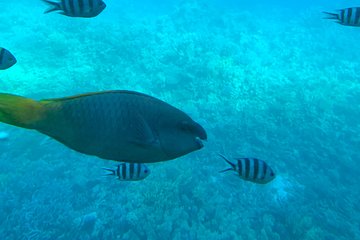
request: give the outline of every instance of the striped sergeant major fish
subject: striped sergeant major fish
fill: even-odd
[[[5,48],[1,48],[0,46],[0,70],[4,70],[9,68],[13,66],[17,61],[15,57],[7,50]]]
[[[90,18],[95,17],[101,13],[106,7],[106,4],[101,0],[61,0],[60,2],[56,2],[48,0],[42,0],[51,6],[50,7],[50,8],[43,13],[48,13],[56,11],[59,11],[60,14],[65,15],[71,17],[75,17]]]
[[[235,163],[234,163],[230,161],[224,156],[220,154],[219,154],[231,167],[224,170],[220,171],[220,173],[232,170],[238,173],[239,175],[243,180],[261,184],[265,184],[271,181],[275,178],[275,174],[271,167],[269,166],[263,161],[259,159],[255,158],[236,158],[237,162]]]
[[[351,8],[347,8],[338,10],[338,13],[336,13],[322,12],[327,15],[326,16],[325,19],[330,19],[339,20],[336,22],[342,25],[351,26],[360,27],[360,7],[353,7]]]
[[[108,176],[117,176],[119,180],[124,181],[136,181],[141,180],[145,178],[150,174],[150,170],[145,164],[137,163],[120,163],[115,169],[107,168],[102,168],[107,171],[109,172],[105,175]]]

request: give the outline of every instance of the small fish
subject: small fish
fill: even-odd
[[[116,169],[104,168],[103,169],[109,172],[105,175],[107,176],[114,175],[112,176],[117,176],[119,180],[124,181],[136,181],[141,180],[145,178],[150,174],[150,170],[145,164],[135,163],[122,163],[117,166]]]
[[[7,50],[5,48],[1,48],[0,46],[0,70],[4,70],[9,68],[13,66],[17,61],[15,57]]]
[[[352,8],[347,8],[338,10],[338,13],[336,13],[322,12],[327,15],[326,16],[325,19],[331,19],[338,20],[337,24],[338,23],[342,25],[351,26],[360,27],[360,7],[354,7]]]
[[[56,11],[61,11],[58,13],[71,17],[77,17],[90,18],[95,17],[101,13],[106,7],[106,4],[101,0],[61,0],[60,2],[56,2],[48,0],[42,0],[51,6],[49,9],[44,12],[44,13],[48,13]]]
[[[255,158],[237,158],[237,163],[233,163],[229,161],[226,157],[220,154],[219,154],[227,163],[231,165],[231,168],[230,168],[220,171],[221,173],[224,172],[232,170],[237,172],[242,179],[248,181],[261,184],[265,184],[271,181],[275,178],[275,174],[273,170],[263,161]]]

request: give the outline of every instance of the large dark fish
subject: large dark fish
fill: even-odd
[[[236,158],[237,162],[233,163],[230,161],[224,156],[220,154],[219,154],[231,167],[227,169],[221,171],[219,172],[224,172],[232,170],[238,173],[240,177],[244,180],[262,184],[265,184],[271,181],[275,178],[275,174],[271,167],[269,166],[263,161],[259,159],[255,158]]]
[[[141,180],[145,178],[150,174],[150,170],[145,164],[137,163],[123,163],[118,165],[115,169],[107,168],[102,168],[107,171],[109,172],[105,175],[110,175],[117,176],[117,178],[121,181],[136,181]]]
[[[338,10],[338,13],[335,13],[323,12],[328,16],[324,17],[327,19],[331,19],[338,20],[337,23],[348,26],[351,26],[360,27],[360,7],[355,7],[351,8],[347,8]]]
[[[55,12],[53,11],[59,11],[60,14],[72,17],[78,17],[89,18],[94,17],[98,15],[106,8],[106,4],[101,0],[62,0],[59,2],[55,2],[47,0],[42,0],[47,3],[51,6],[51,7],[43,13]]]
[[[63,98],[37,101],[19,96],[7,94],[0,94],[0,121],[9,124],[30,129],[34,129],[51,137],[71,148],[82,153],[97,156],[104,159],[126,162],[144,163],[165,161],[179,157],[203,147],[202,140],[207,139],[207,134],[203,128],[182,111],[160,100],[141,93],[129,91],[106,91],[86,94]]]
[[[17,60],[16,59],[9,51],[5,49],[0,47],[0,70],[4,70],[9,68],[16,64]]]

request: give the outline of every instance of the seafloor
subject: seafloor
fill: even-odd
[[[7,1],[2,0],[0,15],[0,44],[10,50],[19,60],[14,67],[0,73],[0,92],[19,94],[38,99],[64,96],[86,92],[114,89],[136,90],[155,96],[185,111],[206,128],[209,138],[204,149],[176,160],[149,165],[153,173],[145,180],[137,182],[121,182],[113,178],[102,179],[103,167],[113,167],[116,163],[80,154],[36,132],[0,124],[0,130],[9,134],[8,141],[0,141],[0,240],[23,239],[184,239],[188,240],[267,239],[341,240],[360,239],[359,175],[360,127],[360,59],[359,28],[345,27],[322,19],[321,9],[316,7],[296,11],[290,8],[250,11],[250,7],[228,10],[195,1],[185,1],[170,10],[145,14],[143,8],[136,14],[131,12],[131,1],[110,2],[104,13],[93,19],[74,19],[55,14],[42,15],[45,6],[41,2]],[[261,158],[268,162],[277,173],[277,179],[266,185],[258,185],[243,181],[233,174],[218,174],[228,165],[216,154],[220,152],[228,156],[249,156]]]

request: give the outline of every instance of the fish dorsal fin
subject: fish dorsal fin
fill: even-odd
[[[130,111],[129,114],[128,118],[130,122],[129,122],[127,126],[129,130],[129,131],[133,133],[129,138],[128,140],[129,142],[139,146],[145,147],[152,146],[156,145],[158,142],[157,138],[154,134],[150,126],[149,125],[140,114],[136,111]]]
[[[162,101],[160,100],[145,94],[133,91],[123,90],[110,90],[108,91],[104,91],[94,92],[79,94],[71,96],[58,98],[46,99],[39,100],[44,103],[53,102],[59,102],[64,101],[73,100],[81,98],[94,96],[98,95],[109,94],[122,94],[135,95],[144,97],[159,101]]]
[[[230,161],[223,155],[219,153],[217,154],[226,161],[226,162],[232,167],[223,171],[233,170],[236,170],[236,164],[235,164]]]
[[[239,158],[234,158],[237,160],[243,160],[250,159],[248,160],[255,159],[260,160],[254,157],[241,157]]]

